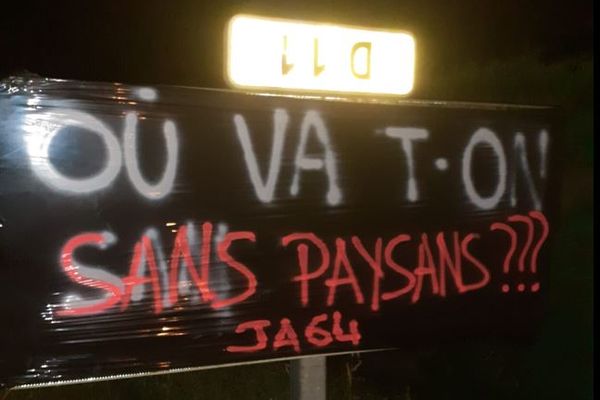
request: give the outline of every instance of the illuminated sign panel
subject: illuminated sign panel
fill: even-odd
[[[412,36],[404,32],[373,30],[324,24],[297,22],[259,17],[237,15],[230,22],[228,32],[227,77],[232,85],[241,88],[258,88],[315,91],[404,95],[412,90],[414,78],[415,44]]]

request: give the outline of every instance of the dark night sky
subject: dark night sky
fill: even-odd
[[[417,39],[419,68],[438,68],[464,62],[487,62],[533,52],[548,61],[591,53],[592,43],[592,0],[572,0],[563,2],[534,0],[451,0],[437,1],[345,0],[295,1],[286,0],[182,1],[104,1],[43,2],[21,1],[10,10],[4,10],[0,25],[0,76],[4,77],[24,69],[47,77],[152,84],[170,84],[224,88],[223,69],[223,33],[226,22],[233,15],[240,12],[377,27],[410,30]]]

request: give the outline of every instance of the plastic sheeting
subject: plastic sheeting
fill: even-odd
[[[438,345],[457,338],[484,337],[531,338],[543,316],[553,215],[555,211],[557,127],[553,109],[541,107],[359,99],[293,97],[176,87],[137,87],[120,84],[52,80],[35,77],[13,77],[3,81],[0,96],[0,381],[7,387],[62,383],[318,354]]]

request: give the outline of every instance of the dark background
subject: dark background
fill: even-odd
[[[552,286],[542,336],[526,347],[483,340],[432,349],[425,354],[391,353],[329,358],[328,387],[329,398],[388,399],[522,398],[533,399],[586,399],[592,397],[592,208],[593,120],[592,1],[489,0],[437,1],[356,1],[185,1],[57,1],[2,4],[0,23],[0,78],[29,71],[45,77],[157,85],[162,84],[224,88],[223,65],[224,27],[229,18],[238,12],[412,31],[417,41],[417,66],[415,89],[410,99],[462,100],[559,105],[565,119],[565,144],[562,155],[566,161],[563,173],[562,214],[552,259]],[[10,393],[7,398],[99,398],[125,399],[142,398],[288,398],[289,390],[286,362],[185,374]]]
[[[403,29],[413,32],[418,44],[418,79],[422,82],[432,79],[442,80],[443,76],[427,76],[421,68],[432,65],[449,67],[473,62],[483,63],[525,55],[535,55],[545,62],[552,62],[590,52],[592,43],[592,2],[588,0],[555,1],[541,0],[448,0],[444,1],[340,0],[305,1],[276,0],[234,1],[164,1],[148,0],[106,1],[23,1],[4,10],[1,22],[2,31],[0,72],[2,76],[24,69],[47,77],[132,83],[184,85],[206,87],[224,87],[223,70],[223,41],[225,24],[231,16],[241,12],[290,18],[351,24],[362,26]],[[418,81],[414,96],[419,97],[422,91]]]

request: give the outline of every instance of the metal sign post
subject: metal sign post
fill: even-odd
[[[291,396],[292,400],[326,400],[326,356],[317,356],[297,359],[290,362],[290,374]]]

